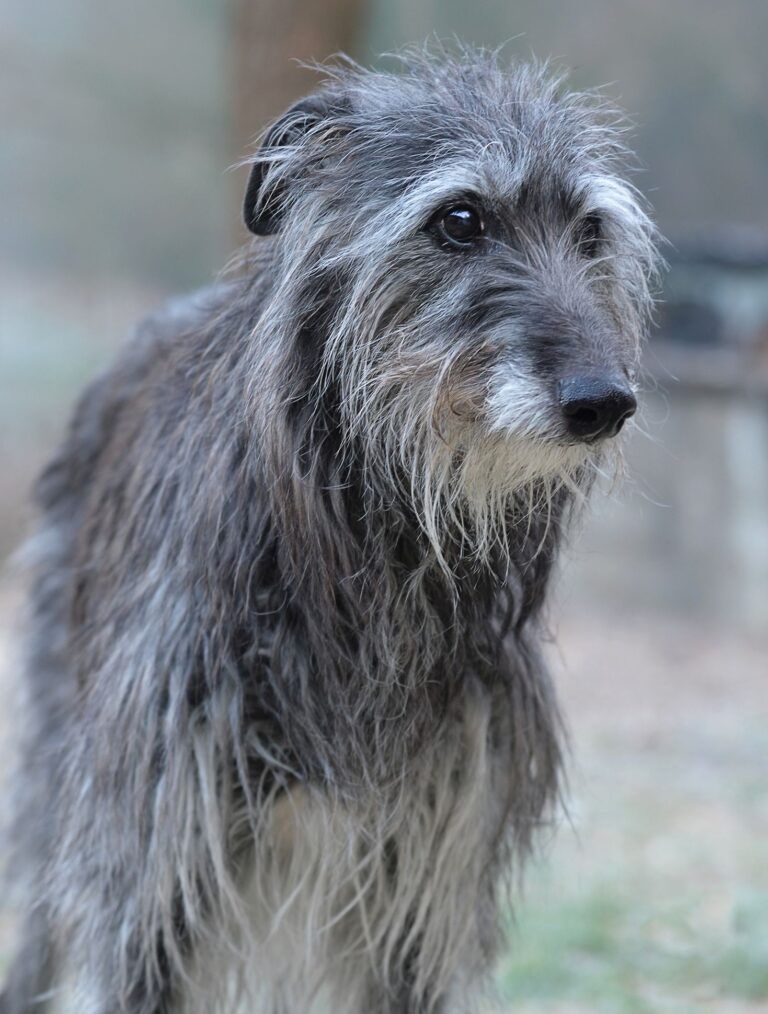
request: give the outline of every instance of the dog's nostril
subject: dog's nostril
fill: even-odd
[[[559,401],[569,434],[582,440],[592,440],[616,435],[636,408],[636,400],[631,390],[623,379],[615,377],[580,375],[566,378],[558,384]]]
[[[587,425],[598,422],[599,414],[595,409],[587,407],[578,407],[574,412],[565,412],[573,421],[580,425]]]

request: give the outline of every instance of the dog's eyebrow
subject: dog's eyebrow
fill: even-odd
[[[520,166],[510,166],[507,154],[500,154],[494,146],[487,146],[474,155],[463,153],[455,159],[447,170],[444,163],[408,180],[402,209],[407,217],[412,217],[414,222],[424,218],[425,212],[438,210],[441,206],[452,201],[470,198],[489,206],[502,204],[512,206],[517,202],[524,181]]]
[[[403,198],[402,210],[406,216],[416,221],[424,218],[425,214],[438,209],[441,205],[456,199],[466,198],[470,195],[481,196],[485,186],[485,180],[475,167],[459,164],[446,171],[443,167],[438,171],[427,173],[417,179],[407,188]]]
[[[582,193],[582,210],[586,212],[601,212],[609,215],[623,224],[631,227],[635,226],[642,215],[632,185],[613,177],[605,175],[590,177]]]

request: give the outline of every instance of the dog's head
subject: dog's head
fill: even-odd
[[[246,223],[255,234],[276,234],[281,265],[275,303],[285,321],[295,306],[296,339],[316,322],[311,371],[318,399],[333,390],[347,440],[364,448],[368,466],[379,474],[406,476],[435,522],[441,500],[474,504],[479,511],[540,480],[573,482],[635,411],[635,370],[650,308],[649,282],[655,266],[654,230],[633,187],[626,181],[622,123],[597,98],[564,91],[562,82],[537,65],[504,69],[488,54],[465,54],[460,60],[413,57],[398,76],[349,68],[336,71],[320,93],[294,106],[267,133],[254,161],[245,204]]]

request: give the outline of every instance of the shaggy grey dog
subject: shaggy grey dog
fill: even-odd
[[[499,885],[525,855],[556,800],[561,759],[558,712],[537,646],[541,611],[564,526],[608,458],[609,443],[635,408],[633,388],[654,263],[654,231],[624,173],[623,129],[595,97],[571,94],[538,65],[505,69],[488,54],[465,52],[457,59],[408,56],[400,74],[373,73],[345,64],[268,130],[254,159],[244,215],[256,238],[235,276],[147,321],[116,365],[85,392],[63,447],[38,484],[41,529],[31,549],[35,573],[29,670],[29,741],[17,830],[26,872],[28,922],[1,1010],[21,1014],[68,995],[78,1014],[252,1010],[301,1014],[324,1002],[335,1012],[412,1014],[472,1009],[499,945]]]

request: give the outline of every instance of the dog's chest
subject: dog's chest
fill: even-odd
[[[395,980],[408,952],[419,949],[415,970],[452,967],[452,956],[482,951],[487,924],[482,908],[488,897],[488,881],[495,869],[505,764],[492,748],[490,699],[480,686],[472,686],[435,747],[423,753],[407,780],[352,807],[330,799],[327,793],[298,786],[282,794],[270,804],[243,881],[243,920],[234,929],[237,951],[245,957],[239,972],[247,993],[268,998],[263,1009],[310,1010],[314,994],[333,997],[333,1010],[363,1010],[370,969],[388,967]]]

